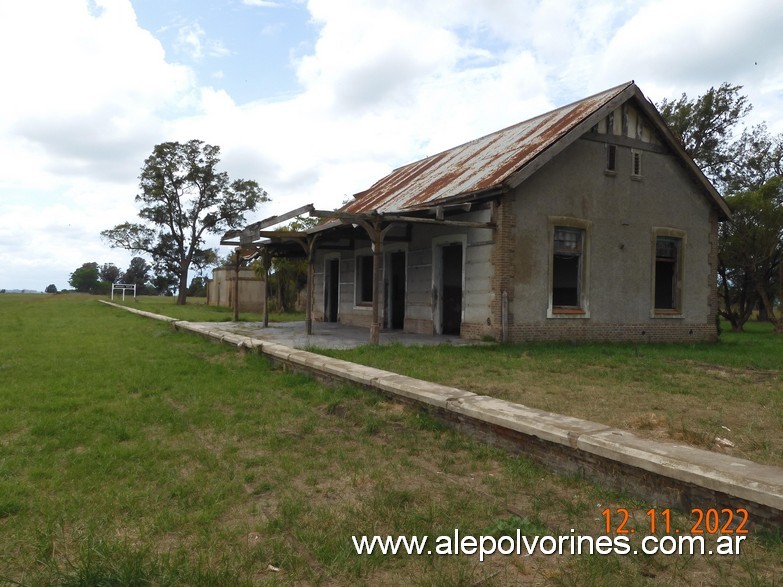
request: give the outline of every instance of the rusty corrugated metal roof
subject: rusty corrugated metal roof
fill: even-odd
[[[400,167],[365,191],[356,195],[354,200],[341,209],[351,213],[385,212],[397,212],[430,204],[435,205],[444,200],[501,187],[506,179],[532,161],[589,116],[631,86],[630,82],[501,130],[416,162]]]

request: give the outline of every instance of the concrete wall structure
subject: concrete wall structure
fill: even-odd
[[[633,148],[643,153],[643,175],[634,178],[631,172],[631,147],[617,145],[617,172],[605,172],[606,142],[582,139],[574,143],[554,161],[524,183],[510,197],[517,229],[512,256],[513,291],[510,295],[510,340],[579,339],[629,341],[713,340],[717,337],[715,296],[716,291],[717,220],[708,202],[671,153]],[[586,235],[583,282],[584,294],[583,313],[553,313],[550,287],[552,276],[552,231],[554,226],[584,228]],[[676,235],[682,242],[678,310],[656,311],[653,305],[655,273],[656,239],[657,235]]]
[[[239,311],[248,312],[263,312],[265,299],[265,281],[257,276],[252,269],[244,268],[239,271]],[[207,281],[207,301],[208,305],[216,306],[233,307],[235,272],[233,268],[218,268],[213,271],[213,278]]]

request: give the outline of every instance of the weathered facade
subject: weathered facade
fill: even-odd
[[[657,111],[631,82],[396,170],[303,237],[312,245],[313,319],[372,327],[375,292],[378,296],[378,327],[513,341],[542,340],[679,341],[715,340],[716,336],[717,223],[729,216],[725,203],[668,130]],[[285,255],[283,235],[271,233],[266,245]]]

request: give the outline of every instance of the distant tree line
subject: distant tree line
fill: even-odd
[[[70,274],[69,283],[76,292],[104,295],[111,293],[112,285],[116,283],[135,284],[138,295],[162,295],[173,296],[179,283],[177,278],[165,272],[155,272],[152,266],[142,257],[134,257],[124,272],[113,263],[86,262]],[[202,297],[206,295],[206,280],[200,275],[193,278],[188,289],[188,295]],[[45,289],[46,293],[57,293],[57,288],[52,284]]]

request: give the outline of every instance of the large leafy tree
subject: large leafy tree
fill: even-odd
[[[752,107],[747,101],[747,97],[740,94],[742,87],[725,83],[718,88],[712,87],[703,95],[691,100],[685,93],[677,100],[664,100],[656,106],[672,131],[679,136],[686,151],[697,162],[704,173],[716,184],[720,184],[726,180],[730,169],[735,165],[736,147],[733,142],[733,132],[738,123],[745,117]]]
[[[99,271],[97,262],[87,262],[75,270],[69,277],[69,283],[77,292],[92,293],[98,288],[99,279]]]
[[[732,325],[733,330],[741,330],[754,308],[759,305],[778,333],[783,332],[783,317],[776,310],[774,302],[783,298],[783,194],[780,177],[775,177],[756,190],[737,193],[725,198],[732,210],[732,221],[722,227],[720,243],[719,268],[719,291],[725,302],[720,312]]]
[[[136,288],[137,294],[143,294],[146,290],[146,285],[149,280],[149,273],[151,268],[144,258],[136,256],[132,258],[128,268],[122,275],[122,283],[127,284],[136,284]]]
[[[218,171],[220,148],[196,139],[185,143],[167,142],[155,146],[151,155],[145,160],[140,176],[140,191],[135,200],[142,205],[138,215],[145,223],[123,223],[100,233],[111,245],[151,256],[158,275],[172,274],[177,277],[178,305],[186,302],[188,286],[188,272],[191,266],[201,268],[216,260],[215,252],[205,247],[204,236],[209,233],[216,234],[244,225],[244,213],[255,210],[260,203],[268,200],[267,194],[255,181],[239,179],[231,182],[227,173]]]
[[[783,169],[783,137],[770,135],[764,124],[744,129],[739,134],[736,129],[751,107],[746,97],[740,94],[741,87],[724,83],[718,88],[712,88],[696,99],[690,99],[684,94],[676,101],[663,100],[657,107],[673,131],[680,136],[685,149],[724,195],[733,213],[733,220],[721,226],[719,239],[718,291],[722,301],[720,312],[731,324],[734,330],[741,330],[757,306],[775,324],[777,333],[783,331],[783,322],[775,312],[775,302],[781,302],[780,273],[783,269],[780,262],[781,234],[781,213],[780,180]]]
[[[749,129],[745,129],[739,139],[733,143],[732,148],[733,158],[727,168],[724,179],[724,186],[726,194],[733,194],[743,192],[760,190],[772,179],[783,176],[783,135],[771,136],[766,126],[762,123]]]
[[[104,263],[99,270],[100,280],[111,283],[117,283],[120,278],[121,274],[121,269],[112,263]]]

